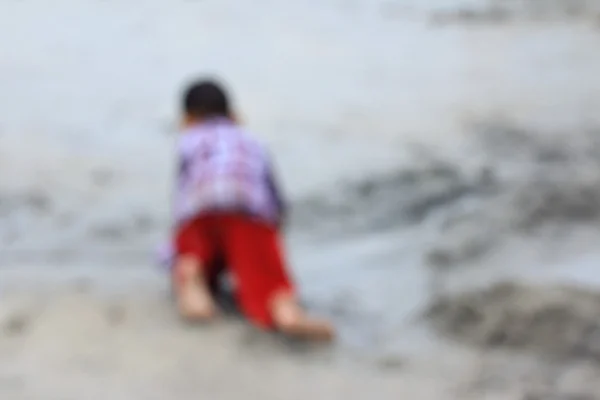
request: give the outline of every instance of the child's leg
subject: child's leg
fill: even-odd
[[[210,261],[213,257],[215,244],[210,240],[210,236],[206,234],[207,226],[211,221],[202,217],[180,228],[176,236],[177,257],[173,269],[173,285],[179,311],[183,318],[190,320],[207,320],[215,316],[216,308],[209,288]]]
[[[193,256],[182,256],[178,258],[174,267],[174,288],[178,309],[182,317],[188,320],[208,320],[213,318],[216,314],[216,308],[201,264],[197,258]]]
[[[275,328],[285,334],[313,339],[329,340],[333,338],[333,328],[329,322],[312,318],[305,313],[296,298],[294,288],[285,266],[278,230],[243,216],[227,216],[222,218],[225,228],[224,241],[230,268],[236,276],[238,284],[238,295],[241,307],[247,317],[255,324],[264,328]]]

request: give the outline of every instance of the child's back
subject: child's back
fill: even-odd
[[[181,137],[179,141],[180,166],[179,185],[175,200],[175,214],[179,221],[204,212],[221,210],[246,212],[270,222],[275,222],[279,219],[281,198],[273,190],[270,162],[264,149],[259,142],[241,127],[224,118],[214,118],[199,125],[188,128]]]

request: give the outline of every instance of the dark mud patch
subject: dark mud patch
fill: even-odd
[[[475,4],[466,4],[448,9],[438,10],[430,15],[430,22],[437,26],[460,24],[475,25],[489,25],[516,22],[555,21],[594,21],[600,13],[600,4],[593,0],[488,0],[488,1]]]
[[[600,228],[600,136],[597,130],[570,133],[541,133],[499,123],[475,127],[478,138],[471,150],[474,154],[481,154],[483,161],[494,176],[496,190],[486,192],[468,207],[446,209],[437,227],[439,238],[426,256],[429,263],[436,266],[456,265],[479,258],[508,239],[516,236],[531,237],[542,235],[548,228],[558,232],[569,232],[580,227]]]
[[[434,26],[442,26],[458,24],[484,24],[488,25],[493,24],[500,24],[509,22],[515,19],[514,13],[502,7],[495,7],[480,9],[476,9],[463,7],[456,10],[444,10],[434,12],[430,17],[430,23]]]
[[[33,189],[28,191],[16,192],[0,192],[0,218],[7,217],[19,212],[25,212],[34,213],[39,216],[47,214],[51,212],[53,208],[53,202],[51,196],[42,189]]]
[[[424,253],[425,262],[436,267],[459,265],[482,257],[514,235],[537,236],[549,228],[568,231],[578,226],[599,227],[600,215],[600,133],[596,130],[567,133],[536,132],[507,123],[494,121],[472,126],[474,139],[464,151],[479,161],[469,166],[440,155],[423,157],[413,166],[392,173],[342,185],[331,191],[298,201],[292,221],[297,228],[328,235],[347,235],[397,229],[413,229],[418,225],[427,225],[427,234],[433,237]]]
[[[92,227],[89,232],[90,237],[100,241],[120,241],[125,239],[129,236],[130,232],[127,226],[124,225],[117,222],[113,223],[107,223],[100,224]]]
[[[600,364],[600,294],[575,287],[565,286],[540,287],[521,285],[510,283],[501,283],[489,288],[454,295],[442,296],[433,301],[426,313],[426,317],[437,330],[456,340],[488,350],[499,348],[530,352],[545,357],[552,357],[562,360],[589,360]]]
[[[110,221],[105,221],[91,226],[88,231],[89,237],[95,240],[105,242],[118,242],[124,240],[133,239],[137,237],[146,235],[157,228],[156,220],[150,213],[142,212],[133,213],[133,214],[126,219],[122,219]]]
[[[3,246],[11,246],[19,241],[31,231],[30,226],[40,225],[40,222],[45,221],[51,218],[56,209],[56,205],[51,195],[42,189],[31,189],[22,191],[4,191],[0,190],[0,248]]]
[[[483,196],[496,189],[494,177],[489,170],[485,169],[470,173],[461,170],[459,166],[441,161],[434,161],[428,165],[418,166],[354,183],[343,184],[332,193],[311,197],[298,203],[292,222],[298,227],[306,228],[319,227],[319,229],[327,228],[348,233],[367,230],[383,230],[421,223],[429,216],[439,210],[471,197]]]
[[[25,312],[17,313],[10,316],[4,321],[2,323],[2,330],[6,336],[19,336],[26,332],[29,327],[31,321],[30,320],[31,317]]]
[[[595,400],[600,398],[597,388],[600,377],[600,371],[594,363],[586,361],[567,363],[553,362],[546,360],[542,361],[528,360],[522,357],[517,357],[497,352],[488,352],[483,354],[478,371],[461,385],[458,395],[462,398],[506,398],[524,400],[545,399],[566,400]]]
[[[97,168],[90,171],[90,180],[93,185],[100,188],[105,188],[115,182],[118,176],[116,172],[112,170],[104,168]]]

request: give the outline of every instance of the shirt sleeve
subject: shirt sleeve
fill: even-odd
[[[184,136],[179,139],[177,143],[176,150],[176,179],[179,185],[187,178],[190,171],[190,152],[191,144],[187,137]]]
[[[282,228],[287,218],[289,209],[288,203],[284,197],[280,183],[276,175],[274,166],[272,161],[269,159],[267,164],[266,179],[267,187],[272,200],[276,209],[278,223]]]
[[[191,164],[190,163],[189,141],[185,141],[186,137],[180,137],[177,141],[175,147],[175,163],[173,173],[174,182],[173,183],[171,197],[171,211],[173,220],[172,221],[173,227],[177,226],[179,222],[177,216],[180,210],[178,209],[180,197],[189,177]]]

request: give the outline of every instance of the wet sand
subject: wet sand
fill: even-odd
[[[231,1],[126,3],[64,0],[49,3],[28,0],[0,5],[0,211],[0,399],[189,399],[204,395],[226,399],[364,398],[481,399],[597,399],[600,392],[597,328],[600,196],[598,40],[598,10],[594,2],[526,2],[293,1],[282,4],[264,0],[246,5]],[[155,266],[154,251],[168,230],[168,196],[172,171],[172,134],[176,125],[176,95],[187,77],[217,71],[231,84],[246,122],[272,149],[295,208],[287,238],[293,268],[304,300],[313,312],[333,319],[341,334],[334,348],[313,348],[255,331],[231,315],[213,326],[188,327],[173,315],[163,272]]]

